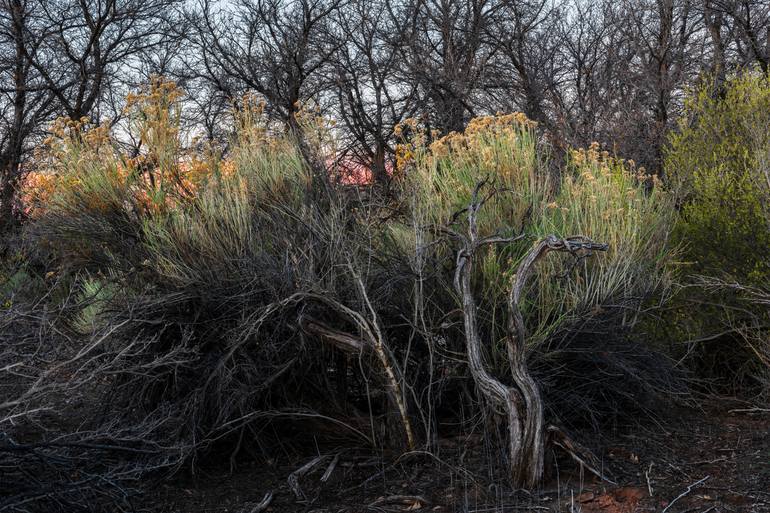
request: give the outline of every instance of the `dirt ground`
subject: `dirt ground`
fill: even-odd
[[[442,440],[438,458],[424,453],[373,456],[361,451],[327,449],[316,454],[324,457],[307,474],[292,480],[291,473],[316,459],[312,455],[298,459],[291,465],[240,466],[233,472],[213,471],[155,486],[144,495],[139,508],[155,513],[232,512],[236,513],[283,512],[331,513],[423,511],[434,512],[492,513],[513,512],[626,513],[656,512],[667,513],[770,512],[770,411],[724,400],[700,409],[671,409],[665,417],[616,428],[591,444],[602,461],[602,471],[612,484],[580,470],[571,460],[559,457],[551,465],[551,475],[540,489],[530,493],[507,489],[500,473],[489,466],[489,444],[479,437],[460,437]]]

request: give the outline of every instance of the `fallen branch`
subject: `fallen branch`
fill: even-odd
[[[578,465],[593,474],[601,480],[613,485],[617,485],[617,483],[605,476],[598,468],[595,456],[587,449],[578,445],[572,440],[560,429],[555,426],[549,426],[547,430],[552,444],[566,452]]]
[[[416,495],[393,495],[386,497],[380,497],[368,505],[368,508],[379,508],[385,506],[404,506],[404,511],[412,511],[422,509],[430,504],[424,497]]]
[[[318,337],[324,341],[345,352],[356,354],[363,352],[367,347],[366,343],[360,338],[341,331],[335,330],[314,319],[306,317],[302,317],[299,322],[301,329],[306,333]]]
[[[729,413],[770,413],[770,409],[766,408],[752,407],[754,408],[736,409],[732,409],[727,412]]]
[[[331,476],[337,465],[339,461],[340,457],[339,453],[337,453],[332,460],[321,478],[321,482],[326,483]]]
[[[651,497],[653,497],[653,489],[651,480],[650,476],[653,466],[654,462],[651,462],[648,469],[645,473],[649,495]]]
[[[260,513],[268,508],[272,502],[274,496],[272,492],[267,492],[263,498],[249,513]]]
[[[711,477],[707,476],[696,482],[689,485],[685,491],[675,498],[663,509],[661,513],[666,513],[673,505],[675,503],[680,499],[687,495],[695,488],[706,481]]]
[[[306,498],[299,485],[299,479],[310,472],[316,467],[329,458],[329,455],[322,455],[313,459],[301,467],[290,474],[287,480],[290,488],[298,500],[305,500]]]

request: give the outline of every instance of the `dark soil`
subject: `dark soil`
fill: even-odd
[[[583,471],[571,459],[557,455],[551,462],[551,476],[540,489],[530,493],[507,489],[502,469],[488,463],[501,459],[490,456],[492,444],[477,436],[443,439],[436,457],[423,453],[375,456],[362,450],[326,448],[296,459],[292,464],[240,465],[234,471],[216,470],[200,471],[196,477],[186,477],[148,489],[138,507],[151,512],[300,512],[315,513],[424,511],[482,513],[529,511],[535,512],[604,513],[668,512],[673,513],[770,512],[770,411],[723,400],[701,409],[673,409],[663,418],[649,419],[617,428],[589,443],[602,461],[602,471],[615,485]],[[289,475],[319,455],[328,455],[320,464],[295,482],[299,485],[292,490]],[[340,454],[326,482],[321,481],[336,454]],[[267,494],[273,494],[268,507],[258,506]]]

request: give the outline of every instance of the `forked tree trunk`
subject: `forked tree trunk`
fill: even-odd
[[[509,297],[507,347],[512,384],[508,387],[488,372],[483,361],[482,346],[477,324],[476,305],[471,287],[472,261],[475,252],[479,247],[489,244],[511,242],[521,237],[506,239],[495,237],[479,239],[477,235],[476,215],[483,202],[478,202],[478,192],[482,184],[476,187],[472,203],[467,209],[469,228],[467,238],[463,237],[465,244],[458,254],[455,281],[455,286],[462,299],[467,354],[470,370],[479,392],[494,410],[505,415],[508,425],[509,458],[512,484],[517,487],[533,488],[542,480],[544,466],[544,428],[543,405],[539,390],[527,367],[526,356],[526,333],[522,316],[518,306],[525,284],[537,261],[551,251],[606,250],[606,245],[596,244],[584,237],[562,239],[549,235],[538,242],[523,259],[514,276]]]

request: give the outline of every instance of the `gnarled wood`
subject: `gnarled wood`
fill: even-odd
[[[518,305],[527,280],[536,262],[550,251],[606,250],[608,246],[595,243],[584,237],[572,237],[564,240],[550,235],[539,241],[522,260],[513,279],[508,304],[508,326],[507,349],[513,386],[507,386],[488,372],[483,361],[480,336],[478,331],[476,304],[471,287],[472,261],[475,251],[485,244],[516,241],[523,236],[505,239],[496,237],[478,239],[476,217],[485,200],[479,200],[479,191],[485,185],[482,181],[476,186],[471,203],[466,210],[468,218],[468,236],[456,234],[464,243],[462,249],[458,252],[455,279],[455,287],[462,300],[468,364],[475,383],[481,395],[497,413],[504,414],[508,422],[509,452],[512,484],[522,487],[533,487],[542,479],[544,463],[544,432],[543,405],[539,390],[527,367],[526,358],[526,330]]]
[[[533,486],[542,478],[544,462],[544,432],[543,405],[538,387],[528,370],[526,359],[526,330],[520,310],[518,306],[527,280],[531,274],[537,261],[551,251],[566,251],[572,253],[582,250],[607,250],[607,245],[597,244],[582,236],[563,239],[550,235],[541,240],[532,248],[519,265],[513,279],[508,301],[508,326],[507,347],[512,377],[524,400],[525,412],[521,415],[523,427],[522,451],[512,463],[520,469],[520,480],[528,486]]]

